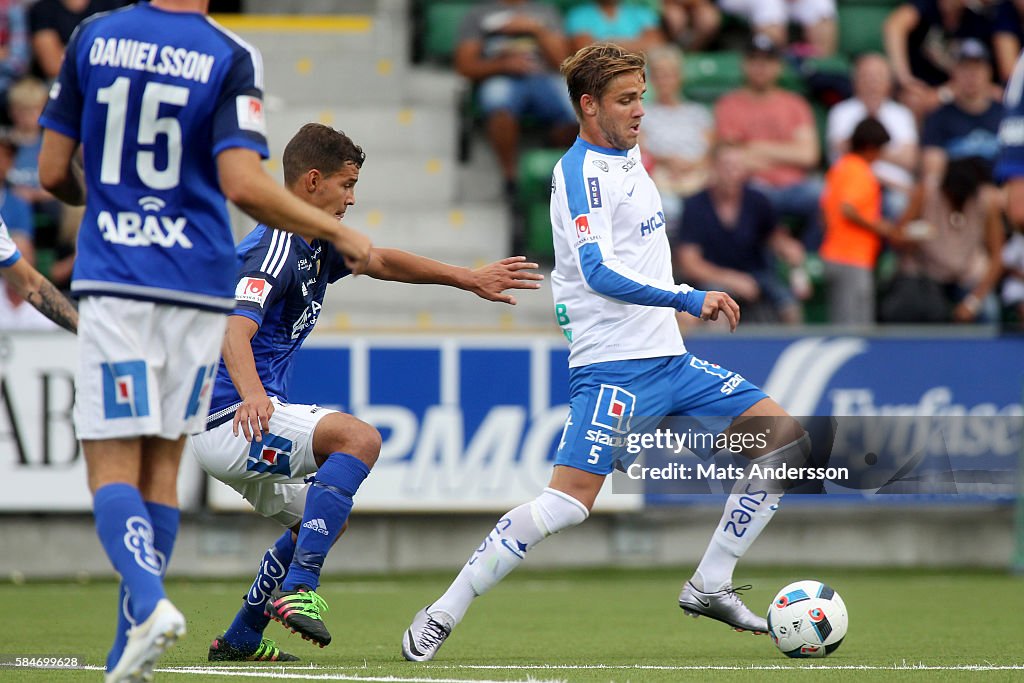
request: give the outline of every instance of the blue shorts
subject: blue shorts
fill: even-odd
[[[563,465],[606,476],[617,466],[624,470],[637,456],[628,454],[624,446],[627,435],[655,429],[664,417],[683,416],[697,418],[706,430],[717,433],[725,430],[736,417],[768,395],[740,375],[686,353],[676,356],[599,363],[570,369],[570,412],[555,459],[555,465]]]
[[[576,122],[575,113],[561,77],[552,74],[542,73],[517,77],[509,76],[493,76],[483,81],[478,89],[478,98],[479,104],[485,115],[489,116],[498,111],[508,111],[518,119],[527,114],[546,124],[572,124]]]

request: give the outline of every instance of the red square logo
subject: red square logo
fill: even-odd
[[[587,215],[581,215],[575,219],[575,225],[578,237],[582,237],[584,235],[590,235],[590,228]]]

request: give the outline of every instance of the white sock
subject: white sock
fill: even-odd
[[[753,495],[748,494],[732,493],[727,502],[721,519],[712,537],[708,547],[697,569],[695,576],[701,582],[696,587],[704,592],[715,592],[731,582],[735,566],[770,521],[779,505],[782,495],[778,493],[761,492]]]
[[[512,510],[502,517],[492,531],[469,559],[449,588],[431,607],[430,613],[442,612],[451,617],[453,626],[460,622],[473,599],[491,589],[524,561],[527,551],[548,536],[585,520],[589,513],[585,505],[564,493],[547,487],[539,497]]]

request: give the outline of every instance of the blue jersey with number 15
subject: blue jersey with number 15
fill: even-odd
[[[216,155],[229,148],[247,148],[268,156],[262,103],[263,71],[259,52],[200,13],[169,12],[141,3],[125,9],[96,16],[81,24],[68,44],[65,60],[41,120],[42,126],[82,142],[87,190],[86,212],[80,230],[72,290],[76,296],[117,296],[227,312],[234,307],[235,269],[234,242],[216,165]]]

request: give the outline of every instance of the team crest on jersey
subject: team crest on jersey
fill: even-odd
[[[599,159],[594,159],[593,164],[601,170],[607,172],[609,169],[608,163],[603,160]]]
[[[605,428],[620,434],[628,432],[630,428],[630,423],[634,413],[636,398],[635,394],[613,385],[602,384],[592,420],[592,424]]]
[[[241,95],[236,98],[236,110],[239,129],[255,132],[265,136],[266,134],[266,122],[264,114],[263,103],[261,99],[257,97],[246,95]]]
[[[598,177],[588,177],[587,180],[589,204],[591,208],[602,208],[602,199]]]
[[[239,301],[246,301],[256,303],[263,307],[266,302],[273,285],[264,279],[260,278],[244,277],[239,282],[236,288],[235,299]]]

